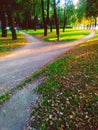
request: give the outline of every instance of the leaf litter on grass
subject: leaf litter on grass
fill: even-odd
[[[38,93],[39,91],[42,97],[39,102],[38,106],[32,111],[30,126],[31,130],[33,128],[40,130],[92,130],[97,130],[98,128],[98,59],[98,42],[94,41],[90,41],[76,47],[76,48],[71,50],[63,57],[46,67],[44,71],[45,79],[44,83],[40,86],[38,88]]]

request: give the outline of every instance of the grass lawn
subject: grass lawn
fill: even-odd
[[[60,31],[60,41],[71,41],[76,40],[82,38],[90,33],[90,31],[89,30],[85,30],[73,29],[66,29],[65,33],[64,31],[63,33],[61,28]],[[27,33],[33,35],[46,41],[57,41],[57,38],[55,30],[56,31],[54,28],[52,34],[48,28],[48,36],[44,37],[43,32],[44,34],[44,30],[42,29],[37,29],[37,31],[32,30],[28,30]]]
[[[16,40],[12,40],[11,36],[11,32],[9,30],[8,33],[8,37],[4,38],[1,37],[1,30],[0,33],[0,56],[4,55],[13,50],[14,49],[18,48],[25,45],[26,44],[26,40],[24,36],[20,33],[17,33],[18,39]]]
[[[98,32],[95,37],[88,41],[84,43],[79,45],[73,49],[57,60],[46,67],[43,71],[37,73],[42,75],[45,77],[44,83],[37,88],[37,92],[41,93],[41,98],[39,103],[37,107],[33,110],[31,117],[32,122],[31,120],[30,126],[34,128],[40,128],[40,130],[93,130],[97,130],[98,128]],[[39,76],[37,74],[33,77]]]

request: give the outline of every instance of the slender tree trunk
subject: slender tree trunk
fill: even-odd
[[[49,16],[49,8],[50,0],[48,0],[47,3],[47,25],[48,25],[50,21]]]
[[[52,22],[50,21],[49,14],[50,9],[49,11],[50,7],[49,9],[50,1],[51,0],[48,0],[47,3],[47,25],[51,24],[50,25],[50,32],[52,32]]]
[[[17,30],[19,33],[20,25],[21,25],[20,22],[19,14],[17,12],[16,20]]]
[[[57,16],[56,7],[56,0],[54,0],[54,14],[56,27],[56,33],[59,41],[59,24]]]
[[[47,36],[47,19],[45,19],[44,30],[44,36]]]
[[[96,16],[94,19],[95,19],[95,27],[96,29],[97,21]]]
[[[7,37],[6,22],[6,18],[5,13],[3,10],[0,14],[1,14],[1,25],[2,33],[2,37]]]
[[[27,32],[29,28],[29,26],[30,14],[30,12],[28,10],[24,12],[25,17],[24,20],[24,26]]]
[[[36,29],[38,18],[36,15],[34,18],[34,29],[36,32]]]
[[[29,28],[29,20],[27,19],[29,19],[27,15],[26,17],[26,24],[25,27],[27,32]]]
[[[12,15],[12,12],[10,11],[7,12],[8,16],[8,20],[12,34],[12,40],[16,40],[17,38],[16,32],[14,24],[14,19]]]
[[[42,10],[42,15],[44,26],[44,36],[47,36],[47,17],[45,20],[44,8],[44,2],[45,1],[41,0]]]
[[[52,32],[53,28],[52,26],[53,24],[54,15],[53,15],[50,21],[50,32]]]
[[[63,28],[63,32],[65,32],[65,28],[67,19],[66,14],[66,10],[64,6],[64,21]]]
[[[50,19],[50,32],[52,32],[52,21]]]

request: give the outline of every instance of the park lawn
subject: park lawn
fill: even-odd
[[[11,36],[11,32],[9,30],[8,33],[8,37],[4,38],[1,37],[1,30],[0,32],[0,56],[7,54],[11,51],[17,48],[21,48],[20,47],[25,45],[26,44],[26,40],[24,36],[19,32],[17,34],[18,39],[16,40],[12,40]]]
[[[40,128],[40,130],[79,130],[97,130],[98,128],[98,31],[96,35],[96,36],[90,40],[77,46],[73,49],[68,52],[60,58],[54,62],[49,65],[40,72],[36,73],[33,77],[37,77],[40,73],[40,76],[44,76],[45,78],[44,82],[38,87],[36,91],[41,94],[41,98],[39,102],[37,107],[32,111],[30,126],[34,128]]]
[[[86,30],[72,29],[66,29],[65,33],[64,31],[63,33],[61,28],[60,30],[60,41],[71,41],[76,40],[82,38],[90,33],[90,30]],[[57,41],[57,38],[55,30],[56,31],[57,30],[53,29],[53,32],[50,32],[49,28],[48,31],[48,35],[44,37],[43,33],[44,35],[44,30],[42,29],[37,29],[37,31],[31,30],[31,29],[27,31],[27,33],[35,36],[42,39],[43,40],[51,42],[50,41],[54,42],[52,41]]]

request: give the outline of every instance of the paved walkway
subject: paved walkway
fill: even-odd
[[[41,40],[39,40],[39,39],[24,33],[24,34],[27,38],[28,43],[27,44],[27,45],[15,51],[14,51],[7,55],[2,57],[0,57],[0,94],[4,93],[12,89],[13,88],[27,77],[29,76],[40,68],[47,64],[53,60],[57,57],[64,53],[76,45],[77,45],[91,38],[95,35],[95,32],[93,31],[92,30],[91,34],[79,40],[73,41],[74,42],[56,43],[48,43]]]

